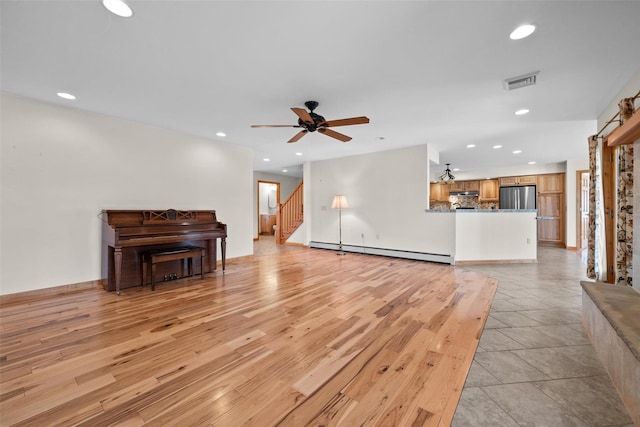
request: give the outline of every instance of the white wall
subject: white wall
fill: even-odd
[[[5,294],[101,279],[101,209],[216,209],[218,220],[228,224],[228,258],[252,254],[252,152],[248,149],[110,117],[42,103],[2,93],[1,127],[2,203],[0,211],[1,218],[0,293]]]
[[[305,222],[309,211],[311,220],[307,225],[309,240],[318,242],[337,243],[339,239],[339,223],[338,211],[330,208],[334,194],[346,194],[350,208],[342,212],[342,240],[344,244],[441,254],[452,255],[454,244],[451,233],[451,223],[444,227],[441,221],[450,221],[446,215],[437,216],[425,213],[428,203],[428,147],[423,145],[414,147],[329,160],[312,162],[309,167],[305,166],[305,192],[309,192],[311,199],[305,210]]]
[[[597,122],[598,131],[612,118],[619,112],[618,104],[621,99],[635,96],[640,89],[640,70],[637,70],[635,74],[610,102],[598,117]],[[603,132],[603,135],[607,135],[617,126],[617,122],[611,125]]]

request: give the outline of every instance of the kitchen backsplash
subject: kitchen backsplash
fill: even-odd
[[[430,209],[445,210],[451,209],[455,209],[458,207],[468,208],[487,209],[498,209],[498,202],[479,202],[478,197],[476,196],[467,196],[462,195],[458,196],[449,196],[449,203],[445,202],[430,202]]]

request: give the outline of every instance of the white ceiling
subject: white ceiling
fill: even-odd
[[[521,165],[554,163],[586,156],[586,138],[596,128],[595,119],[640,67],[640,1],[141,1],[129,0],[135,15],[127,19],[109,14],[99,0],[69,1],[1,1],[1,77],[2,91],[71,107],[101,113],[253,148],[255,170],[280,173],[282,168],[300,174],[300,163],[428,143],[440,151],[441,163],[449,162],[463,171]],[[286,143],[299,129],[251,129],[250,124],[295,124],[297,119],[290,107],[302,107],[308,99],[321,103],[316,111],[328,120],[367,115],[372,123],[335,129],[354,138],[347,144],[317,133],[309,134],[293,145]],[[502,86],[504,79],[539,70],[538,85],[507,92]],[[527,39],[512,42],[507,35],[523,22],[537,25],[537,31]],[[72,102],[55,96],[62,90],[78,97]],[[526,116],[514,116],[514,110],[525,107],[532,111]],[[504,146],[499,150],[490,148],[497,143]],[[228,136],[215,136],[219,130]]]

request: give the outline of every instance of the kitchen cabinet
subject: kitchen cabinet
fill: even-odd
[[[518,182],[518,185],[536,185],[537,181],[537,176],[533,175],[535,176],[522,176],[516,177]]]
[[[543,244],[564,245],[564,240],[565,230],[564,219],[565,215],[564,210],[564,193],[538,193],[537,201],[538,213],[537,223],[538,225],[537,232],[538,242]]]
[[[530,176],[526,176],[504,177],[499,177],[499,186],[507,186],[530,185],[537,185],[537,180],[535,174]]]
[[[451,192],[464,191],[464,181],[456,181],[451,184],[448,184],[450,193]]]
[[[487,179],[485,180],[478,181],[479,187],[479,202],[499,202],[499,179]]]
[[[266,234],[271,235],[275,233],[273,228],[276,224],[276,215],[264,214],[260,214],[260,234]]]
[[[464,181],[464,191],[479,191],[479,181],[475,180],[473,181]]]
[[[475,180],[471,181],[456,181],[448,186],[450,192],[473,191],[479,191],[479,181]]]
[[[556,174],[546,174],[537,176],[538,241],[539,243],[563,246],[565,242],[565,219],[566,215],[564,201],[565,197],[564,192],[565,173],[558,173]]]
[[[550,174],[538,175],[537,184],[537,191],[540,193],[560,193],[564,192],[564,181],[565,173],[558,173],[556,174]]]
[[[452,185],[448,184],[430,183],[430,194],[429,198],[430,202],[449,202],[449,198],[450,188]]]

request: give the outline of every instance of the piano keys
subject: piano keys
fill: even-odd
[[[106,289],[120,294],[120,289],[142,285],[142,256],[143,252],[168,249],[185,246],[195,246],[207,248],[202,266],[194,263],[194,271],[214,272],[217,268],[216,240],[220,239],[222,270],[225,271],[227,226],[217,220],[215,210],[193,210],[185,211],[170,209],[168,210],[102,210],[103,225],[102,234],[102,276],[107,278]],[[180,261],[163,263],[158,266],[158,275],[166,273],[175,273],[181,266]]]

